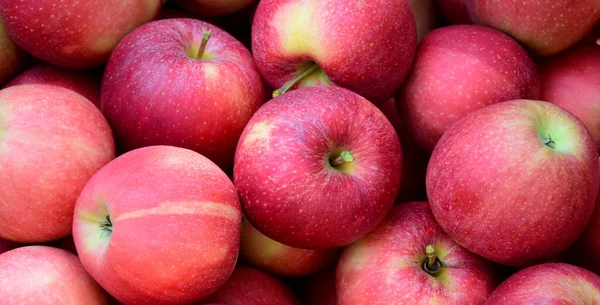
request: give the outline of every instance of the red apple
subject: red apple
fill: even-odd
[[[103,291],[85,270],[76,256],[64,250],[45,246],[28,246],[15,249],[0,255],[0,304],[5,305],[104,305],[108,304]]]
[[[17,244],[13,242],[3,239],[0,238],[0,254],[4,253],[17,247]]]
[[[0,84],[3,84],[20,71],[24,65],[27,57],[25,53],[17,46],[15,44],[6,32],[4,25],[0,21],[0,50],[2,50],[0,53]]]
[[[126,150],[153,145],[169,145],[191,149],[200,153],[225,169],[232,165],[236,145],[246,123],[264,101],[264,88],[249,51],[239,42],[222,30],[203,21],[190,19],[166,19],[149,23],[137,29],[121,41],[111,56],[105,71],[101,95],[101,109],[114,130],[118,142]]]
[[[431,304],[457,304],[483,305],[494,289],[496,280],[490,265],[481,258],[462,248],[443,232],[434,219],[427,202],[410,202],[394,207],[384,222],[376,229],[360,240],[344,250],[338,264],[336,279],[336,288],[339,305],[367,304],[377,305],[400,304],[420,305]]]
[[[437,2],[447,20],[452,24],[471,24],[472,22],[471,18],[468,11],[466,3],[467,0],[437,0]]]
[[[7,87],[24,84],[44,84],[61,86],[74,91],[84,96],[99,108],[100,106],[100,93],[101,73],[98,71],[78,71],[61,68],[45,63],[39,63],[20,74],[7,83],[5,87]]]
[[[240,257],[246,261],[264,270],[276,275],[283,276],[300,276],[310,274],[320,270],[334,262],[338,256],[338,249],[304,249],[291,247],[276,241],[264,235],[257,230],[248,222],[244,220],[242,228],[240,247]]]
[[[207,16],[211,17],[228,15],[242,10],[252,4],[255,0],[176,0],[177,5],[183,8],[188,11],[201,16]]]
[[[98,109],[89,101],[82,96],[70,90],[56,86],[39,84],[14,86],[0,91],[0,169],[0,191],[2,204],[0,204],[0,237],[18,242],[35,243],[57,240],[71,233],[74,206],[81,190],[94,173],[114,158],[115,148],[110,128]]]
[[[582,268],[567,264],[561,263],[548,263],[530,267],[519,271],[503,282],[492,294],[485,305],[518,305],[541,304],[556,305],[565,304],[597,304],[600,297],[600,276]]]
[[[500,103],[483,108],[460,120],[445,133],[432,154],[427,173],[427,191],[434,215],[441,226],[458,244],[492,261],[511,266],[523,266],[548,260],[567,249],[583,231],[593,211],[599,183],[599,164],[598,153],[593,139],[581,121],[565,110],[551,103],[528,100],[514,100]]]
[[[274,97],[292,88],[320,85],[335,85],[349,89],[377,104],[381,104],[390,98],[402,83],[412,63],[416,46],[416,31],[415,20],[408,1],[386,0],[365,1],[325,0],[306,1],[300,0],[261,0],[258,5],[252,28],[252,44],[253,54],[260,72],[270,87],[276,89]]]
[[[415,22],[417,34],[417,42],[421,41],[426,34],[434,29],[438,26],[439,22],[439,11],[435,0],[409,0],[410,7],[415,18]]]
[[[3,21],[9,34],[19,46],[34,56],[58,66],[69,68],[87,68],[99,66],[105,63],[111,52],[117,44],[126,34],[140,25],[153,19],[158,13],[164,0],[120,0],[88,1],[68,1],[42,0],[32,1],[10,0],[0,0],[0,17]]]
[[[302,288],[300,296],[302,297],[302,304],[307,305],[338,305],[337,296],[335,289],[336,283],[336,272],[337,266],[333,266],[317,273],[311,275],[303,279]]]
[[[542,81],[541,100],[551,102],[567,110],[583,121],[593,137],[599,150],[600,148],[600,46],[581,44],[555,56],[546,59],[539,65]]]
[[[281,280],[257,269],[246,267],[237,267],[233,272],[225,284],[216,292],[205,300],[202,304],[220,303],[230,305],[300,305],[300,303],[290,288],[285,285]]]
[[[234,268],[239,248],[241,209],[235,187],[225,174],[210,160],[190,150],[167,146],[152,146],[135,150],[122,155],[104,167],[91,179],[83,190],[77,202],[73,227],[74,242],[84,267],[101,286],[122,303],[129,304],[189,304],[210,295],[223,285]]]
[[[240,139],[235,157],[234,170],[234,182],[237,187],[248,219],[260,232],[277,241],[293,247],[304,248],[337,248],[351,243],[363,236],[379,224],[392,206],[400,185],[402,155],[399,140],[392,126],[379,109],[362,97],[346,89],[328,86],[320,86],[294,90],[270,101],[260,108],[247,125]]]
[[[494,103],[520,98],[537,99],[539,95],[539,79],[534,62],[520,45],[506,34],[486,27],[471,25],[458,25],[440,28],[428,34],[420,44],[413,67],[397,98],[399,112],[414,140],[426,151],[431,152],[439,139],[448,127],[470,112]]]
[[[495,28],[507,33],[528,47],[535,54],[544,56],[556,54],[570,47],[583,38],[586,34],[600,19],[600,2],[596,0],[554,0],[550,2],[542,1],[508,1],[486,0],[465,0],[470,15],[475,23]]]

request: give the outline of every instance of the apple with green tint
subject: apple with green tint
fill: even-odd
[[[416,30],[415,19],[408,1],[385,0],[363,1],[329,0],[261,0],[258,5],[252,27],[252,48],[254,57],[261,74],[272,89],[277,89],[274,93],[274,97],[294,88],[321,85],[335,85],[349,89],[377,104],[381,104],[391,97],[401,84],[411,65],[416,47]]]
[[[569,112],[551,103],[531,100],[514,100],[491,105],[470,114],[452,126],[443,136],[433,152],[427,172],[426,184],[428,196],[435,217],[444,231],[459,244],[467,249],[488,259],[506,265],[518,267],[543,262],[556,256],[568,248],[583,231],[593,212],[599,184],[599,163],[598,152],[594,141],[584,124]]]
[[[24,65],[27,57],[25,52],[24,52],[17,46],[15,44],[6,32],[4,25],[0,21],[0,50],[3,50],[0,53],[0,84],[3,84],[20,71]]]
[[[206,17],[215,17],[228,15],[242,10],[246,8],[252,4],[256,0],[176,0],[177,5],[189,12],[198,15]]]
[[[167,146],[152,146],[125,153],[104,167],[89,181],[78,199],[74,214],[73,235],[78,254],[85,268],[102,287],[123,304],[191,304],[215,292],[227,279],[233,270],[238,255],[241,217],[239,198],[233,184],[221,169],[205,157],[190,150]]]

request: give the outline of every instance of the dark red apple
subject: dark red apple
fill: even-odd
[[[466,0],[437,0],[437,2],[447,20],[452,24],[471,24],[472,22],[471,18],[467,9]]]
[[[223,16],[231,14],[242,10],[247,7],[251,5],[255,0],[176,0],[177,5],[192,13],[202,16],[208,17]]]
[[[300,296],[302,297],[302,304],[307,305],[338,305],[336,291],[336,272],[337,266],[333,266],[317,273],[311,275],[303,279],[302,283]]]
[[[0,238],[0,254],[4,253],[17,247],[17,244],[13,242],[3,239]]]

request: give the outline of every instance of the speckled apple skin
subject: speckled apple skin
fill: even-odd
[[[103,291],[85,270],[76,256],[64,250],[46,246],[28,246],[12,250],[0,255],[0,305],[54,305],[58,304],[71,305],[108,305]]]
[[[454,125],[445,133],[432,155],[427,172],[426,187],[432,210],[441,227],[461,246],[492,261],[511,266],[524,266],[544,261],[554,257],[569,247],[583,231],[592,213],[599,183],[598,154],[595,144],[582,122],[563,109],[550,103],[538,101],[516,100],[492,105],[472,113]],[[564,151],[556,151],[546,146],[540,137],[539,124],[547,124],[564,131],[562,139],[556,140],[572,148]]]
[[[235,187],[223,171],[207,158],[190,150],[167,146],[152,146],[135,150],[122,155],[107,165],[90,180],[82,192],[77,202],[73,227],[74,242],[84,267],[110,294],[124,304],[191,304],[215,292],[227,279],[233,270],[238,255],[241,217],[241,208]],[[107,210],[114,227],[109,239],[99,243],[100,233],[97,229],[98,223],[89,220],[91,215],[104,219]]]
[[[495,28],[507,33],[528,47],[534,54],[544,56],[556,54],[568,48],[583,38],[588,31],[600,20],[600,2],[596,0],[534,0],[530,1],[512,0],[501,1],[493,0],[465,0],[470,15],[475,23]]]
[[[379,105],[391,97],[401,84],[405,77],[413,60],[417,41],[415,20],[408,1],[385,0],[365,1],[325,0],[263,0],[258,4],[252,27],[252,48],[254,57],[261,74],[272,89],[280,88],[289,80],[294,78],[302,64],[311,61],[316,62],[323,70],[333,84],[349,89]]]
[[[10,87],[0,91],[0,166],[2,173],[0,177],[0,237],[21,243],[38,243],[56,240],[71,234],[73,211],[77,198],[87,182],[96,172],[115,157],[115,148],[112,134],[108,124],[98,109],[89,101],[82,96],[70,90],[57,86],[37,84]]]
[[[432,214],[428,203],[422,201],[405,203],[394,207],[382,224],[366,236],[344,250],[338,264],[336,280],[336,288],[339,305],[386,305],[390,304],[405,305],[424,305],[435,304],[458,305],[466,304],[482,305],[495,288],[496,279],[490,264],[483,259],[459,246],[440,228]],[[448,267],[443,267],[439,276],[435,278],[422,270],[422,262],[426,259],[426,245],[434,245],[438,258]]]
[[[597,275],[585,269],[564,263],[548,263],[530,267],[519,271],[504,281],[492,294],[484,305],[524,305],[537,304],[552,305],[575,304],[589,304],[593,305],[597,304],[600,297],[600,277]]]
[[[232,167],[236,145],[245,125],[253,114],[265,101],[263,85],[250,53],[240,42],[224,31],[208,23],[199,20],[175,18],[151,22],[137,29],[121,41],[111,56],[106,68],[102,84],[101,109],[116,134],[117,142],[126,150],[153,145],[169,145],[191,149],[207,157],[225,169]],[[186,50],[193,43],[200,44],[204,28],[211,32],[211,37],[207,43],[205,53],[214,57],[209,60],[197,60],[188,56]]]
[[[328,86],[318,86],[298,89],[282,95],[261,107],[249,122],[242,135],[236,152],[234,168],[234,182],[239,192],[247,218],[259,231],[273,239],[290,246],[301,248],[335,248],[352,243],[374,228],[385,216],[393,204],[400,185],[402,156],[399,140],[391,124],[380,110],[359,95],[343,88]],[[346,149],[354,155],[354,171],[350,174],[338,171],[329,165],[329,155],[336,148]]]
[[[595,140],[598,149],[600,149],[600,46],[594,45],[580,44],[555,56],[549,57],[538,65],[542,82],[540,100],[551,102],[567,110],[583,121]]]
[[[535,99],[539,98],[539,77],[534,63],[525,50],[513,39],[507,35],[494,29],[473,25],[456,25],[437,29],[426,36],[419,46],[413,67],[405,83],[397,94],[397,100],[399,112],[410,133],[419,146],[428,152],[432,151],[439,139],[448,127],[470,112],[498,102],[520,98]]]

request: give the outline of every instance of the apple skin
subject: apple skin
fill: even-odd
[[[470,112],[494,103],[515,99],[537,99],[539,95],[539,77],[534,63],[525,50],[514,40],[504,33],[485,27],[473,25],[456,25],[437,29],[426,36],[419,46],[413,67],[407,79],[396,98],[401,117],[413,139],[427,152],[431,152],[439,139],[448,127]]]
[[[394,207],[381,225],[359,241],[345,248],[338,263],[336,279],[336,288],[339,305],[367,304],[399,304],[423,305],[428,304],[483,304],[495,287],[496,279],[490,264],[481,258],[457,245],[437,224],[426,201],[405,203]],[[444,265],[435,275],[431,275],[422,268],[427,259],[426,250],[427,245],[434,245],[436,256]]]
[[[7,305],[54,305],[58,304],[71,305],[108,305],[103,291],[97,283],[87,273],[76,256],[64,250],[45,246],[26,246],[9,251],[0,255],[0,304]]]
[[[194,14],[206,17],[212,17],[223,16],[235,13],[244,9],[250,6],[255,0],[176,0],[177,5],[186,10]]]
[[[466,3],[467,0],[437,0],[437,3],[442,11],[447,20],[452,24],[458,25],[459,24],[471,24],[473,23],[469,14]]]
[[[0,84],[2,84],[9,80],[22,69],[26,62],[27,58],[26,53],[17,46],[7,34],[4,25],[0,21],[0,49],[3,52],[0,52]]]
[[[203,156],[190,150],[167,146],[152,146],[135,150],[122,155],[101,169],[86,185],[77,202],[73,227],[74,242],[84,267],[104,289],[121,302],[127,304],[191,304],[215,292],[227,279],[234,267],[238,255],[241,217],[241,208],[234,185],[219,167]],[[112,233],[100,227],[108,216],[112,225]]]
[[[556,104],[570,112],[580,119],[586,126],[595,140],[598,149],[600,150],[600,74],[597,69],[600,65],[600,46],[580,44],[557,55],[547,58],[538,65],[542,82],[540,99]]]
[[[97,71],[79,71],[61,68],[47,63],[41,62],[18,75],[4,86],[9,87],[17,85],[28,84],[44,84],[60,86],[74,91],[84,96],[99,108],[100,106],[100,96],[101,74]]]
[[[118,143],[125,151],[152,145],[168,145],[191,149],[207,157],[224,169],[231,167],[237,142],[248,120],[265,100],[263,85],[250,53],[241,43],[223,30],[200,20],[175,18],[156,21],[141,26],[122,40],[112,54],[106,67],[102,85],[101,100],[101,110],[113,128]],[[207,61],[189,57],[187,52],[197,51],[205,29],[210,31],[212,35],[206,46]]]
[[[244,130],[237,148],[234,165],[234,183],[238,189],[247,218],[252,225],[265,235],[281,243],[298,248],[337,248],[354,242],[379,224],[392,206],[400,185],[402,166],[402,154],[398,137],[391,124],[379,109],[357,94],[343,88],[328,86],[318,86],[294,90],[269,101],[258,110]],[[354,161],[337,168],[333,167],[329,161],[344,150],[354,155]]]
[[[295,77],[312,62],[318,64],[319,69],[298,83],[297,87],[334,84],[357,93],[379,106],[390,98],[402,83],[411,65],[415,52],[417,40],[415,20],[408,1],[385,0],[365,1],[327,0],[261,0],[258,5],[252,27],[252,48],[254,57],[260,72],[271,89],[277,89]]]
[[[279,279],[275,277],[257,269],[249,267],[236,267],[226,283],[216,292],[205,300],[202,304],[220,303],[230,305],[300,305],[300,303],[290,288],[283,282]]]
[[[25,1],[15,0],[0,0],[0,17],[3,21],[10,37],[22,48],[30,54],[45,61],[61,67],[82,69],[100,66],[105,63],[111,52],[120,40],[129,32],[142,24],[152,20],[158,13],[164,0],[111,0],[90,2],[86,1],[71,1],[58,3],[53,0]]]
[[[529,48],[534,55],[545,56],[556,54],[572,46],[584,37],[589,30],[593,28],[600,19],[600,3],[596,0],[555,0],[551,2],[539,1],[508,1],[486,0],[465,0],[470,15],[474,22],[481,25],[492,27],[507,33]]]
[[[519,271],[504,281],[492,294],[485,304],[488,305],[515,305],[538,304],[558,305],[563,304],[596,304],[600,296],[600,277],[597,275],[585,269],[564,263],[547,263],[530,267]]]
[[[17,247],[19,246],[16,243],[3,239],[0,238],[0,254],[4,253]]]
[[[23,243],[40,243],[59,239],[70,234],[75,203],[79,194],[92,175],[115,157],[115,149],[111,130],[98,109],[89,101],[82,96],[70,90],[56,86],[36,84],[16,86],[0,90],[0,167],[2,171],[0,178],[0,192],[4,204],[0,205],[0,238]]]
[[[428,196],[434,214],[441,227],[461,246],[492,261],[510,266],[520,267],[545,261],[556,256],[571,246],[583,231],[592,214],[599,184],[599,166],[598,153],[593,139],[581,121],[565,110],[548,102],[525,100],[514,100],[489,106],[472,113],[455,124],[445,133],[433,152],[427,172],[426,184]],[[549,137],[554,148],[545,145]]]

